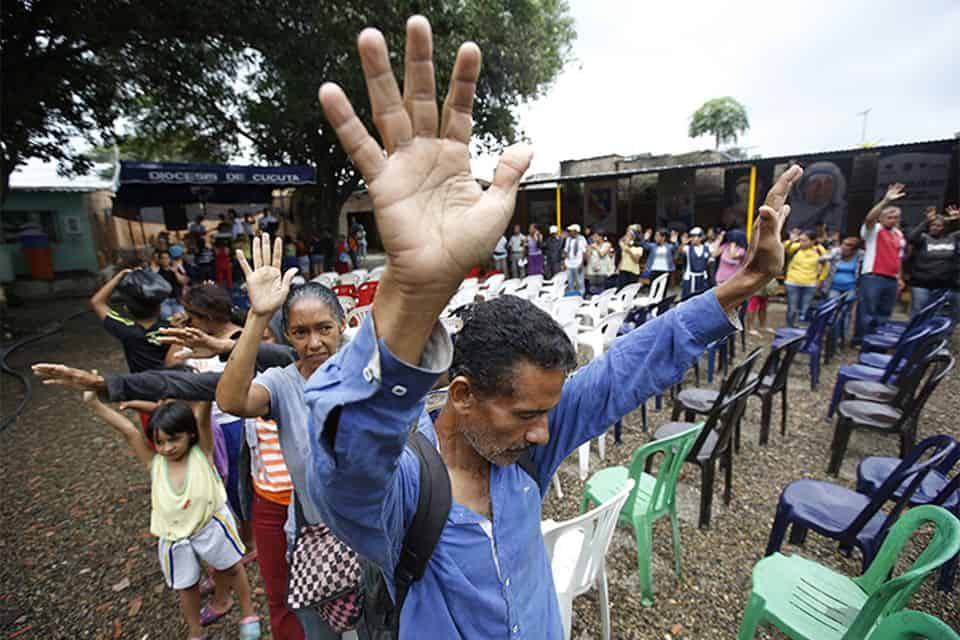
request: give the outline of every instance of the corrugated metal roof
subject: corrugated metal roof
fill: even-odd
[[[102,190],[113,191],[113,184],[111,179],[105,179],[97,175],[103,171],[112,171],[113,165],[109,163],[99,163],[95,164],[91,174],[71,177],[65,177],[58,174],[58,164],[51,162],[30,161],[25,165],[18,167],[10,177],[10,191],[23,191],[36,192],[41,191],[64,192],[92,192]]]
[[[690,164],[667,165],[620,171],[602,172],[572,176],[554,176],[543,178],[533,178],[521,183],[519,188],[544,188],[540,186],[547,183],[580,182],[594,180],[624,178],[637,175],[684,169],[729,168],[769,162],[779,163],[794,160],[809,160],[823,157],[848,154],[885,153],[900,151],[915,150],[934,145],[960,145],[960,139],[946,138],[936,140],[922,141],[870,147],[859,147],[835,150],[831,150],[738,160]]]

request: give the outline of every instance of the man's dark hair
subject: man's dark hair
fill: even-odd
[[[507,295],[489,301],[473,304],[464,318],[464,323],[456,338],[452,363],[449,373],[451,379],[462,374],[468,378],[479,395],[489,397],[508,397],[512,395],[515,366],[523,360],[544,369],[571,372],[576,366],[576,353],[572,344],[561,326],[549,315],[525,299]]]
[[[147,320],[159,316],[161,311],[161,303],[151,303],[128,296],[124,296],[124,304],[130,316],[137,320]]]

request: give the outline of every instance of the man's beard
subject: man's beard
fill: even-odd
[[[521,455],[529,449],[529,443],[525,443],[511,447],[497,447],[485,441],[485,438],[477,435],[477,431],[466,428],[460,428],[467,443],[471,446],[476,453],[492,464],[499,466],[508,466],[514,464]]]

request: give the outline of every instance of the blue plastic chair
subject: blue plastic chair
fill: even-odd
[[[842,550],[847,551],[855,547],[861,549],[863,570],[867,569],[881,546],[885,533],[896,520],[928,473],[954,452],[957,443],[947,436],[933,436],[912,449],[882,484],[876,493],[869,497],[834,483],[807,479],[797,480],[788,485],[781,494],[765,554],[769,556],[779,551],[789,527],[791,544],[803,544],[809,529],[838,541]],[[880,509],[889,499],[896,503],[888,515]],[[900,498],[893,499],[894,492],[906,483]],[[930,457],[924,462],[918,461],[930,449]]]
[[[960,464],[960,444],[953,442],[957,445],[952,453],[926,475],[920,485],[908,500],[910,506],[931,504],[943,507],[960,518]],[[857,470],[857,491],[868,496],[872,496],[879,492],[884,483],[902,462],[900,458],[880,456],[870,456],[861,461]],[[941,568],[938,587],[941,591],[948,592],[952,591],[955,580],[959,557],[955,556]],[[893,499],[900,499],[909,486],[903,484],[896,488],[893,494]],[[919,447],[925,446],[930,438],[920,443]]]
[[[895,353],[888,357],[884,365],[879,367],[859,362],[854,364],[844,365],[839,368],[828,411],[827,417],[832,418],[843,395],[847,383],[854,380],[863,381],[872,381],[888,384],[896,382],[897,375],[911,358],[916,350],[925,345],[929,347],[938,343],[936,334],[939,326],[935,324],[927,324],[919,327],[903,337]]]
[[[798,335],[804,335],[805,339],[798,352],[809,355],[811,382],[811,389],[816,390],[819,380],[821,352],[823,340],[827,327],[834,314],[838,309],[841,303],[841,298],[835,298],[821,304],[814,314],[813,319],[805,330],[789,328],[782,328],[777,330],[772,345],[777,346]]]
[[[825,346],[825,355],[824,362],[829,363],[840,348],[844,346],[846,337],[847,325],[850,309],[856,300],[855,291],[851,290],[842,294],[839,298],[840,302],[829,322],[826,333]]]
[[[932,300],[922,309],[911,316],[909,320],[889,320],[878,328],[874,333],[864,337],[863,347],[865,351],[888,351],[893,348],[897,338],[907,332],[937,315],[949,301],[950,297],[948,293],[943,293]]]
[[[885,368],[893,355],[880,352],[861,352],[858,358],[858,363],[873,367]],[[933,326],[934,333],[940,336],[947,336],[953,331],[953,321],[949,318],[945,316],[934,316],[926,321],[926,325]]]

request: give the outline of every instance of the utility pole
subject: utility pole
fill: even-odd
[[[866,141],[867,121],[871,108],[868,108],[863,111],[856,114],[862,118],[861,145],[865,145]]]

